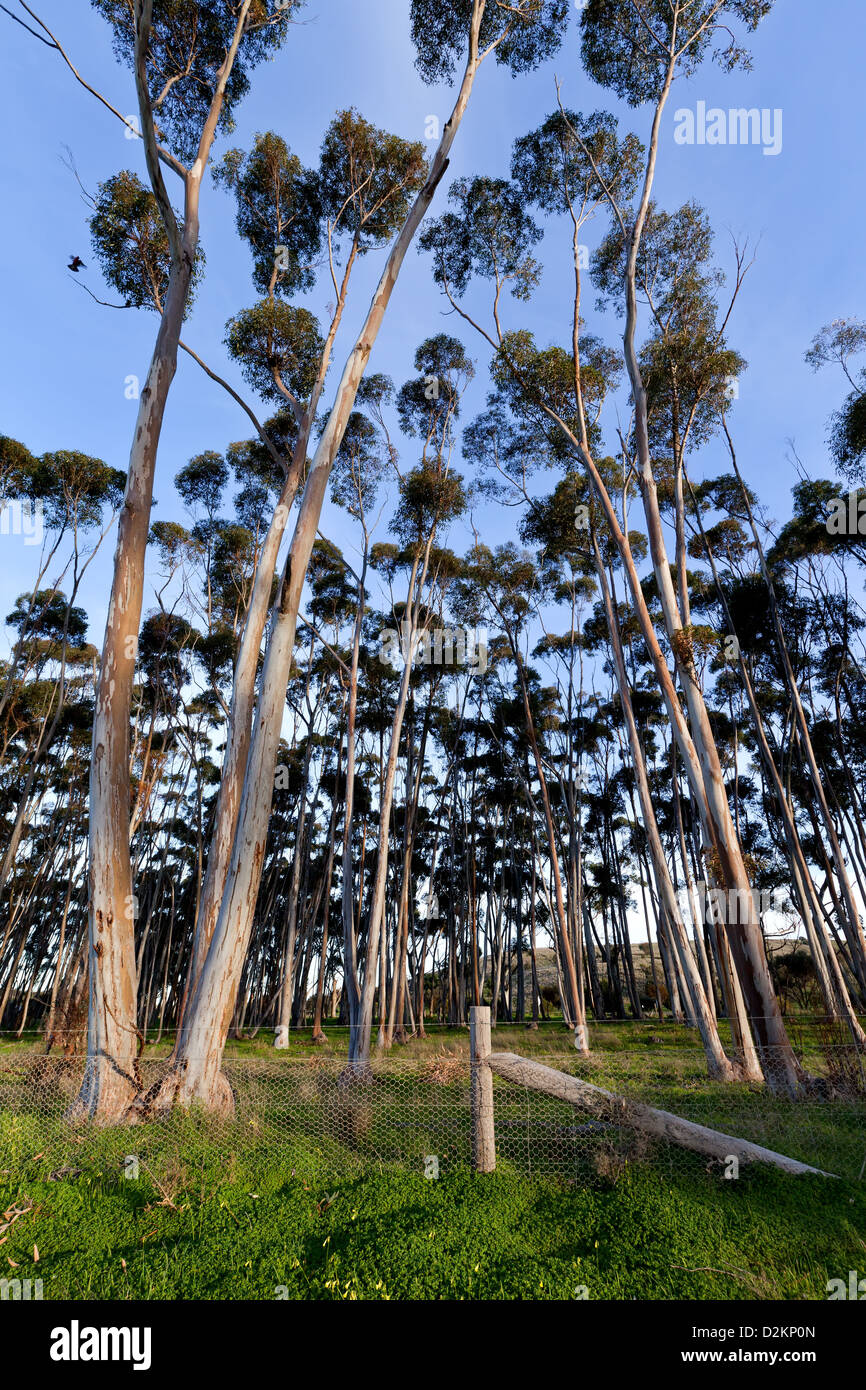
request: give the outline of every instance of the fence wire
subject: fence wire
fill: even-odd
[[[343,1056],[286,1052],[260,1056],[226,1056],[223,1069],[234,1096],[234,1116],[222,1119],[194,1110],[131,1126],[71,1125],[65,1115],[85,1075],[83,1060],[39,1056],[29,1049],[0,1052],[0,1176],[35,1167],[43,1178],[72,1181],[93,1171],[128,1178],[147,1174],[157,1186],[185,1183],[199,1170],[254,1174],[279,1168],[311,1179],[339,1177],[373,1168],[414,1172],[435,1179],[472,1163],[471,1066],[466,1050],[410,1057],[397,1051],[373,1058],[367,1079],[349,1076]],[[709,1082],[699,1053],[662,1044],[637,1051],[600,1052],[585,1058],[563,1052],[532,1052],[531,1059],[611,1091],[615,1097],[652,1106],[857,1183],[866,1176],[866,1097],[853,1075],[843,1084],[824,1060],[824,1077],[811,1097],[792,1100],[763,1086]],[[621,1103],[572,1104],[493,1076],[496,1161],[530,1177],[543,1175],[574,1183],[614,1182],[636,1164],[669,1179],[677,1170],[706,1174],[708,1182],[738,1175],[721,1162],[690,1152],[679,1144],[646,1135]],[[144,1057],[140,1063],[142,1083],[149,1088],[165,1073],[168,1058]],[[841,1076],[851,1059],[836,1059]]]

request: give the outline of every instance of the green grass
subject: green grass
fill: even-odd
[[[696,1031],[683,1024],[649,1018],[589,1023],[592,1054],[608,1055],[629,1054],[632,1058],[646,1051],[648,1057],[673,1052],[692,1053],[700,1070],[704,1070],[703,1052]],[[574,1052],[572,1033],[558,1016],[540,1022],[537,1028],[501,1022],[491,1030],[494,1050],[512,1050],[527,1056],[538,1054],[571,1056]],[[429,1020],[425,1021],[426,1039],[411,1038],[403,1045],[394,1047],[394,1055],[413,1057],[427,1056],[438,1049],[469,1054],[468,1027],[443,1026]],[[286,1061],[297,1061],[310,1056],[343,1056],[348,1049],[347,1027],[326,1021],[324,1043],[313,1044],[310,1028],[292,1030],[289,1050],[279,1055]],[[820,1058],[821,1034],[810,1016],[789,1014],[785,1022],[794,1044],[808,1062],[815,1064]],[[274,1057],[273,1032],[263,1027],[254,1037],[230,1038],[226,1046],[226,1057]],[[42,1046],[42,1034],[31,1030],[18,1039],[11,1034],[0,1034],[0,1055],[13,1055]],[[147,1056],[164,1057],[170,1053],[174,1037],[166,1033],[159,1042],[153,1032],[148,1037]],[[727,1019],[718,1019],[719,1034],[726,1045],[730,1043],[730,1028]]]
[[[16,1277],[42,1277],[45,1299],[271,1299],[278,1296],[299,1299],[571,1299],[582,1284],[591,1299],[823,1299],[827,1280],[866,1266],[866,1193],[860,1188],[824,1179],[787,1177],[764,1168],[746,1169],[737,1182],[710,1181],[700,1161],[690,1157],[667,1178],[648,1166],[628,1167],[615,1183],[571,1185],[549,1178],[527,1178],[505,1165],[486,1177],[456,1167],[434,1182],[404,1171],[357,1173],[343,1181],[304,1178],[311,1156],[303,1147],[271,1164],[236,1162],[228,1172],[214,1153],[176,1182],[93,1171],[51,1183],[26,1170],[0,1180],[0,1208],[32,1207],[11,1226],[1,1254],[17,1262]]]
[[[238,1099],[237,1121],[225,1126],[195,1114],[133,1129],[71,1132],[61,1121],[69,1090],[33,1091],[25,1065],[33,1040],[3,1046],[5,1108],[0,1107],[0,1228],[15,1210],[25,1212],[0,1232],[0,1276],[43,1279],[44,1298],[130,1299],[440,1299],[564,1299],[585,1285],[590,1299],[824,1299],[828,1279],[866,1271],[866,1182],[859,1181],[866,1152],[866,1104],[863,1099],[789,1102],[756,1087],[710,1084],[694,1036],[685,1029],[649,1024],[596,1026],[591,1058],[580,1060],[560,1022],[536,1030],[499,1027],[493,1048],[520,1052],[608,1087],[843,1175],[841,1180],[790,1177],[763,1166],[742,1167],[737,1181],[725,1181],[720,1167],[670,1145],[646,1146],[627,1130],[584,1133],[574,1127],[587,1118],[561,1103],[495,1079],[498,1167],[492,1175],[471,1174],[466,1030],[439,1030],[392,1052],[375,1087],[348,1096],[337,1084],[346,1037],[334,1028],[323,1048],[296,1034],[288,1053],[274,1053],[269,1035],[230,1044],[225,1059]],[[440,1158],[439,1180],[424,1181],[424,1155]],[[139,1177],[123,1177],[124,1154],[140,1159]],[[818,1069],[820,1050],[806,1031],[803,1051]]]
[[[631,1019],[589,1023],[592,1051],[610,1052],[631,1051],[645,1047],[686,1048],[702,1055],[696,1031],[666,1019],[662,1024],[656,1018]],[[492,1028],[493,1048],[529,1052],[573,1051],[572,1033],[558,1015],[541,1021],[535,1030],[525,1024],[500,1023]],[[290,1049],[284,1056],[296,1058],[300,1055],[346,1053],[348,1029],[332,1021],[325,1021],[325,1043],[311,1043],[311,1028],[292,1029]],[[426,1039],[412,1038],[397,1051],[413,1054],[426,1054],[439,1045],[468,1051],[468,1026],[456,1027],[441,1025],[427,1018],[425,1022]],[[253,1038],[229,1039],[225,1055],[244,1056],[273,1055],[273,1031],[262,1027]],[[42,1034],[35,1030],[28,1030],[19,1041],[12,1032],[0,1035],[0,1054],[16,1052],[42,1044]],[[804,1040],[809,1048],[815,1048],[817,1036],[808,1016],[789,1015],[786,1022],[799,1044]],[[173,1035],[167,1034],[156,1044],[156,1032],[150,1032],[147,1051],[166,1056],[171,1049]],[[731,1038],[727,1020],[719,1019],[719,1030],[724,1042]]]

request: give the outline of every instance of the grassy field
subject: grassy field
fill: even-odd
[[[580,1061],[560,1024],[538,1029],[499,1028],[493,1047],[522,1053],[843,1175],[841,1179],[792,1178],[765,1167],[742,1167],[737,1181],[725,1181],[718,1166],[678,1148],[641,1146],[632,1135],[584,1133],[570,1107],[496,1083],[497,1172],[481,1176],[470,1172],[466,1033],[440,1031],[395,1050],[378,1085],[360,1103],[344,1101],[336,1085],[346,1039],[333,1029],[324,1048],[294,1036],[288,1053],[274,1055],[268,1036],[229,1045],[226,1068],[238,1095],[238,1120],[221,1128],[200,1117],[184,1117],[119,1133],[71,1135],[60,1124],[62,1093],[40,1108],[1,1077],[24,1076],[33,1043],[4,1044],[0,1059],[0,1275],[43,1280],[44,1298],[536,1299],[825,1298],[827,1280],[866,1270],[866,1182],[858,1181],[866,1150],[863,1100],[792,1104],[747,1087],[708,1084],[692,1034],[669,1026],[609,1025],[593,1029],[594,1057]],[[424,1179],[425,1154],[440,1158],[440,1177]],[[129,1154],[137,1156],[136,1176],[129,1176]]]
[[[2,1250],[19,1278],[42,1278],[46,1299],[441,1298],[572,1299],[585,1287],[589,1299],[750,1298],[822,1299],[827,1280],[866,1266],[866,1194],[830,1180],[786,1177],[764,1170],[745,1170],[737,1182],[709,1186],[695,1158],[664,1182],[649,1168],[635,1167],[609,1185],[580,1187],[549,1178],[528,1179],[507,1167],[485,1177],[455,1169],[436,1181],[401,1172],[363,1173],[342,1183],[307,1181],[299,1173],[309,1155],[302,1151],[265,1167],[235,1163],[227,1175],[217,1154],[186,1182],[164,1190],[143,1173],[136,1182],[103,1173],[46,1183],[26,1169],[0,1179],[0,1206],[28,1210],[11,1227]]]

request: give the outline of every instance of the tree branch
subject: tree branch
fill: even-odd
[[[193,349],[180,339],[178,344],[202,369],[210,379],[221,385],[243,410],[251,421],[260,438],[283,475],[288,471],[285,461],[273,443],[251,408],[226,380],[221,377],[204,362]]]
[[[18,0],[25,10],[48,35],[50,39],[45,39],[16,16],[4,5],[0,5],[1,9],[47,46],[56,50],[60,55],[78,82],[129,129],[137,138],[141,138],[141,132],[114,106],[84,79],[55,35],[23,0]],[[160,159],[180,177],[185,179],[187,171],[181,162],[161,145],[156,148]]]
[[[153,191],[158,203],[171,250],[172,260],[175,265],[180,264],[183,253],[183,245],[180,230],[164,183],[159,165],[159,153],[154,126],[153,110],[147,80],[147,57],[150,41],[153,0],[137,0],[135,20],[135,80],[142,122],[142,136],[145,146],[146,161]]]

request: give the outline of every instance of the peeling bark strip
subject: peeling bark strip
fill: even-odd
[[[125,498],[119,520],[112,586],[98,679],[93,725],[90,788],[89,860],[89,964],[90,998],[86,1071],[82,1089],[69,1114],[76,1119],[91,1117],[107,1123],[121,1119],[140,1089],[136,1060],[139,1048],[132,875],[129,841],[130,806],[129,725],[156,460],[165,407],[176,368],[178,347],[198,243],[200,187],[222,109],[226,85],[243,35],[251,0],[243,0],[232,40],[219,75],[192,169],[183,171],[185,198],[183,227],[179,229],[163,182],[147,78],[147,62],[151,33],[152,0],[142,0],[136,7],[135,76],[148,171],[171,250],[170,279],[146,383],[141,393],[129,464]]]
[[[504,1079],[580,1107],[604,1119],[619,1117],[626,1124],[704,1155],[721,1160],[734,1156],[744,1162],[766,1162],[792,1174],[813,1174],[826,1177],[837,1176],[751,1143],[643,1104],[629,1101],[609,1091],[512,1053],[494,1052],[487,1057],[488,1068]]]

